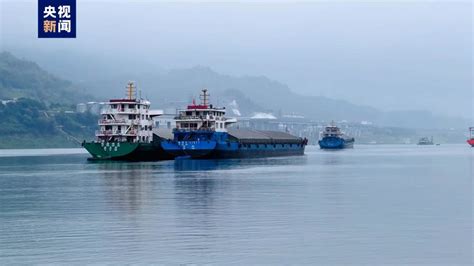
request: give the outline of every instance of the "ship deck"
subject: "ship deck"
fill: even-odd
[[[248,129],[239,129],[229,128],[228,133],[232,139],[233,138],[241,143],[264,144],[281,144],[279,143],[288,144],[300,144],[303,140],[300,138],[285,132],[273,131],[264,131]]]

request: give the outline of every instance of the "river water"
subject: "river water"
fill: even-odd
[[[238,160],[191,160],[129,163],[125,162],[94,163],[86,160],[88,156],[81,149],[47,150],[0,150],[0,264],[29,263],[125,263],[306,264],[433,264],[452,265],[472,263],[472,186],[474,150],[465,145],[418,146],[412,145],[358,145],[353,149],[329,152],[309,146],[305,156]]]

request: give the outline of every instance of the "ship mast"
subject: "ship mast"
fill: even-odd
[[[136,99],[136,93],[135,88],[136,88],[133,81],[129,81],[126,88],[127,88],[127,97],[129,100],[133,100]]]
[[[209,94],[207,89],[204,88],[202,91],[202,93],[200,95],[201,105],[206,106],[210,105],[209,104],[209,98],[210,94]]]

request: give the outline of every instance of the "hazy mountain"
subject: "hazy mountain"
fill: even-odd
[[[0,12],[0,47],[39,63],[49,71],[71,81],[101,81],[105,84],[116,81],[120,86],[135,73],[154,78],[158,69],[183,69],[198,65],[210,66],[218,72],[235,76],[250,75],[262,75],[288,85],[292,91],[301,95],[326,96],[376,108],[383,111],[400,110],[426,110],[440,114],[470,118],[474,117],[472,79],[472,1],[261,1],[257,4],[251,4],[247,1],[232,1],[226,4],[219,1],[153,1],[122,1],[118,4],[111,4],[112,1],[83,1],[78,5],[77,38],[68,40],[38,39],[36,23],[37,1],[32,0],[12,1],[2,1]]]
[[[191,102],[193,98],[198,99],[199,90],[206,87],[210,90],[212,101],[220,105],[227,105],[235,100],[243,116],[248,116],[255,112],[292,113],[303,115],[309,119],[318,121],[345,120],[357,122],[368,121],[384,126],[391,126],[413,128],[465,128],[468,124],[467,119],[437,116],[428,111],[418,110],[384,112],[372,107],[353,104],[347,101],[318,96],[307,96],[294,93],[287,85],[267,78],[263,76],[242,76],[238,77],[220,74],[207,67],[197,66],[192,68],[153,72],[149,70],[145,73],[133,73],[109,78],[102,76],[100,82],[87,82],[90,90],[98,92],[107,92],[109,97],[123,94],[124,85],[128,79],[136,80],[143,94],[153,102],[155,108],[164,106],[175,105],[183,106],[187,103]]]
[[[39,67],[36,63],[18,58],[7,52],[2,52],[0,55],[0,99],[29,98],[41,101],[47,103],[61,103],[66,104],[71,103],[75,103],[79,101],[86,101],[94,98],[86,94],[76,86],[69,81],[61,79],[51,74]]]
[[[71,113],[75,108],[75,103],[92,99],[92,97],[80,92],[80,90],[69,81],[58,78],[39,67],[36,63],[16,58],[11,53],[0,53],[0,100],[0,118],[0,148],[22,148],[45,147],[78,147],[78,142],[93,135],[96,125],[97,117],[89,113]]]
[[[210,90],[212,101],[221,106],[238,105],[238,110],[242,116],[249,116],[257,112],[270,112],[275,114],[286,113],[299,114],[316,121],[345,120],[356,122],[369,121],[382,126],[391,126],[411,128],[457,128],[464,129],[468,124],[467,119],[437,116],[428,111],[416,110],[384,112],[372,107],[353,104],[347,101],[318,96],[307,96],[296,93],[286,85],[263,76],[231,76],[218,73],[209,67],[201,66],[182,69],[175,69],[166,71],[149,64],[143,65],[118,58],[107,62],[97,59],[78,60],[76,56],[71,56],[63,60],[51,64],[42,57],[37,58],[39,65],[66,79],[71,79],[74,85],[69,82],[56,78],[38,67],[36,63],[15,59],[10,53],[2,53],[1,65],[9,64],[8,72],[10,77],[17,75],[13,80],[21,80],[21,73],[26,71],[34,74],[29,76],[30,83],[12,86],[1,85],[2,97],[14,95],[21,92],[32,97],[76,102],[84,101],[86,97],[81,93],[77,96],[73,93],[79,91],[89,93],[104,101],[113,97],[121,97],[125,95],[125,85],[128,80],[134,80],[141,91],[142,96],[151,100],[154,108],[181,107],[191,102],[193,98],[197,99],[201,89],[206,87]],[[4,84],[7,79],[1,75],[0,79]],[[32,84],[40,84],[36,90]],[[5,92],[5,87],[12,88]]]

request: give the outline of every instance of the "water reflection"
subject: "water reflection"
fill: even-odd
[[[97,167],[103,178],[105,192],[106,202],[121,210],[131,213],[137,212],[148,199],[152,197],[153,191],[153,172],[157,169],[159,165],[144,162],[140,163],[114,162],[104,162],[100,163],[97,163]]]
[[[66,155],[61,161],[58,157],[14,158],[0,158],[0,264],[91,264],[131,264],[135,262],[169,264],[185,263],[206,264],[301,264],[342,265],[351,263],[372,264],[382,261],[391,264],[418,264],[470,265],[472,254],[471,238],[472,220],[472,155],[464,146],[446,146],[447,151],[434,154],[426,152],[420,153],[418,147],[372,147],[344,152],[327,152],[311,149],[306,156],[236,160],[129,163],[125,162],[85,163],[86,156]]]
[[[210,160],[183,160],[152,162],[127,162],[111,161],[87,162],[89,168],[95,169],[103,181],[104,201],[116,209],[128,214],[139,213],[145,205],[159,207],[163,201],[168,201],[171,196],[177,205],[178,209],[185,212],[189,211],[192,213],[198,210],[209,212],[213,210],[213,205],[217,197],[225,196],[232,187],[232,180],[228,178],[233,170],[247,171],[255,167],[269,166],[304,165],[307,159],[305,156],[285,157],[250,159]]]
[[[253,168],[265,166],[283,166],[288,165],[295,166],[307,164],[307,159],[304,155],[295,157],[284,157],[244,159],[208,160],[194,160],[190,159],[180,160],[175,160],[173,164],[175,172],[173,172],[176,201],[180,210],[195,212],[197,210],[206,212],[214,209],[213,202],[223,202],[227,196],[234,190],[239,189],[234,186],[234,182],[239,182],[240,178],[246,179],[254,175]]]
[[[281,157],[259,158],[236,159],[208,160],[195,160],[191,159],[175,160],[174,163],[174,169],[177,171],[201,171],[224,170],[238,169],[255,167],[259,167],[263,165],[268,166],[301,165],[305,165],[307,162],[307,156],[292,156],[290,157]]]
[[[225,191],[228,189],[229,181],[216,179],[206,172],[199,175],[176,174],[174,180],[174,187],[176,208],[180,214],[189,217],[189,221],[184,222],[185,226],[194,219],[198,219],[207,224],[208,220],[206,217],[212,214],[215,208],[215,203],[219,201],[221,196],[225,195]]]
[[[230,164],[228,163],[216,160],[199,160],[186,159],[182,160],[175,160],[174,163],[174,169],[177,171],[204,171],[215,170],[219,168],[219,166],[224,167],[227,165],[230,166]]]
[[[233,166],[227,162],[215,160],[176,160],[174,163],[174,189],[176,197],[175,197],[178,210],[187,211],[194,213],[198,212],[206,214],[208,212],[213,209],[211,204],[216,200],[217,194],[221,194],[226,188],[226,180],[217,174],[213,174],[213,171],[220,169],[225,169]]]

